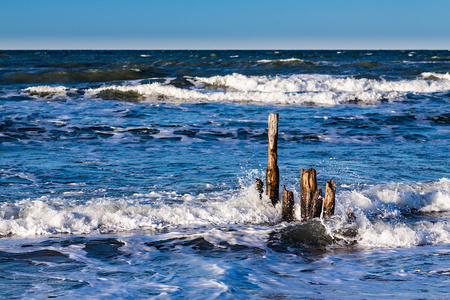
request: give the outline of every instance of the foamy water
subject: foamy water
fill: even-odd
[[[174,192],[166,192],[134,195],[128,198],[110,199],[92,199],[79,206],[64,198],[42,198],[34,200],[26,199],[13,204],[5,202],[0,209],[0,235],[5,236],[30,236],[60,234],[83,234],[138,231],[143,230],[158,230],[176,228],[194,228],[237,225],[242,226],[272,226],[281,223],[281,204],[273,208],[267,197],[259,199],[255,186],[249,186],[233,193],[218,193],[194,195],[179,195]],[[374,186],[361,191],[350,189],[337,194],[338,206],[336,216],[329,220],[323,220],[323,224],[332,238],[343,238],[349,242],[357,242],[359,246],[373,248],[410,247],[424,245],[433,245],[450,242],[450,225],[448,216],[450,211],[450,180],[444,178],[436,182],[425,182],[408,185],[391,184],[386,186]],[[437,223],[434,218],[416,221],[411,215],[415,212],[421,214],[439,213],[446,217]],[[356,236],[342,237],[339,233],[349,228],[357,232]],[[346,214],[346,209],[351,209],[356,216],[356,220],[349,220]],[[300,221],[300,204],[295,203],[295,214]],[[179,203],[167,204],[166,198],[177,199]],[[300,191],[296,191],[297,199]]]
[[[43,96],[49,98],[59,98],[65,96],[69,91],[78,92],[89,98],[102,98],[102,92],[111,92],[110,96],[114,98],[114,93],[128,93],[132,100],[136,98],[140,101],[171,101],[194,102],[198,101],[215,102],[250,102],[271,104],[301,104],[310,103],[320,105],[333,105],[344,104],[352,101],[371,102],[383,100],[405,99],[408,94],[426,94],[450,91],[450,80],[447,74],[423,73],[418,79],[394,81],[367,79],[357,79],[350,77],[323,75],[298,75],[270,77],[266,76],[248,76],[235,73],[231,75],[222,76],[186,78],[188,82],[192,83],[192,87],[184,88],[173,86],[170,80],[165,83],[153,82],[155,83],[141,84],[109,85],[95,89],[79,90],[61,86],[54,87],[48,86],[38,86],[25,88],[23,92],[32,96]],[[431,78],[436,80],[426,80]]]

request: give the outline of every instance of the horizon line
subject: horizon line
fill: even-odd
[[[6,48],[4,49],[0,49],[0,51],[450,51],[450,49],[442,48],[152,48],[154,49],[148,48]]]

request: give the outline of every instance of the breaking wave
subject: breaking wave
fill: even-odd
[[[166,228],[237,225],[235,226],[273,226],[275,232],[281,228],[285,233],[298,242],[307,237],[296,237],[310,227],[320,233],[319,240],[334,241],[335,245],[344,244],[356,244],[361,247],[391,248],[444,243],[450,243],[450,179],[444,178],[438,181],[409,184],[393,183],[389,185],[376,185],[360,191],[346,190],[338,193],[336,213],[332,218],[321,220],[322,225],[315,220],[311,225],[295,223],[287,229],[283,229],[287,224],[281,222],[281,203],[274,208],[265,196],[261,201],[253,185],[242,189],[233,194],[223,192],[195,195],[179,195],[174,192],[153,192],[149,194],[137,194],[130,198],[118,199],[94,199],[82,204],[74,204],[62,198],[54,199],[40,198],[35,200],[25,199],[16,203],[3,203],[0,207],[0,236],[27,236],[67,233],[81,234],[144,230],[155,230]],[[296,216],[300,215],[298,202],[295,206]],[[354,217],[349,217],[348,209],[352,210]],[[315,244],[314,236],[308,243]],[[167,204],[174,199],[179,203]],[[437,213],[439,217],[434,218]]]
[[[378,185],[370,187],[362,191],[347,191],[340,194],[339,210],[340,214],[328,223],[330,230],[335,230],[338,234],[350,229],[357,234],[353,237],[341,237],[346,241],[352,240],[362,246],[382,248],[408,247],[446,243],[450,243],[450,179],[444,178],[435,182],[422,182],[411,184],[394,183],[387,185]],[[354,219],[350,221],[346,209],[353,211]]]
[[[29,87],[23,90],[32,97],[45,98],[64,98],[68,96],[68,93],[76,93],[78,89],[68,88],[64,86],[35,86],[33,87]]]
[[[450,80],[450,72],[444,73],[437,73],[429,72],[426,72],[422,73],[422,75],[425,79],[432,80]]]
[[[275,208],[267,202],[255,203],[259,198],[254,189],[249,188],[240,192],[237,196],[226,197],[222,194],[198,195],[179,195],[174,192],[153,192],[149,194],[136,194],[133,198],[121,199],[95,199],[82,204],[73,204],[69,201],[64,199],[50,199],[45,197],[34,200],[26,199],[16,203],[3,203],[0,207],[0,236],[23,236],[44,235],[62,233],[87,234],[95,232],[103,233],[139,230],[153,230],[167,227],[188,226],[199,226],[221,224],[264,224],[278,222],[280,217],[277,213]],[[177,200],[183,204],[174,204],[171,200]]]
[[[44,95],[45,97],[60,96],[69,91],[77,91],[85,97],[127,101],[171,101],[194,102],[248,102],[268,104],[300,104],[337,105],[356,101],[365,102],[374,102],[382,100],[403,99],[409,94],[426,94],[450,91],[450,80],[446,80],[449,74],[422,73],[422,78],[411,80],[405,80],[393,81],[325,75],[260,76],[248,76],[236,73],[231,75],[207,77],[191,77],[168,79],[164,82],[138,83],[129,82],[123,85],[106,85],[98,88],[78,89],[67,88],[60,86],[54,87],[44,86],[30,87],[23,92],[36,96]],[[429,80],[434,76],[440,80]],[[184,82],[180,87],[179,82]]]
[[[278,65],[276,64],[285,65],[294,65],[304,63],[313,63],[297,58],[289,58],[287,59],[262,59],[257,61],[258,63],[267,64],[273,64]]]

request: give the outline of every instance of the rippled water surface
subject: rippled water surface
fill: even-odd
[[[241,298],[448,298],[450,274],[450,157],[450,51],[0,51],[0,285],[3,298],[138,298],[142,297]],[[264,179],[267,160],[267,116],[271,111],[280,114],[278,150],[281,184],[294,191],[296,223],[281,222],[281,205],[273,207],[267,197],[259,198],[254,183],[256,176]],[[300,223],[299,180],[301,168],[316,168],[320,188],[332,177],[337,185],[335,217]],[[356,219],[347,217],[346,210],[351,208]]]

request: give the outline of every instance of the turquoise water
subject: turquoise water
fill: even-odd
[[[138,298],[142,297],[237,298],[449,298],[450,191],[449,154],[450,52],[442,51],[0,51],[0,59],[0,255],[0,294],[6,298]],[[253,179],[264,177],[267,160],[267,118],[270,111],[280,114],[278,152],[281,184],[294,191],[296,216],[300,219],[299,180],[301,168],[316,168],[319,186],[334,177],[337,188],[336,215],[331,219],[289,223],[281,222],[281,207],[273,207],[267,198],[259,199]],[[346,208],[354,210],[356,221],[347,219]]]

